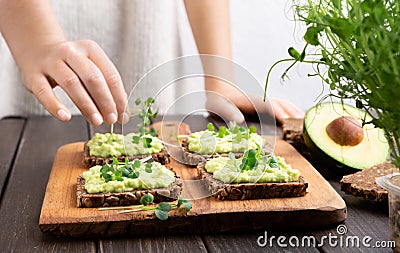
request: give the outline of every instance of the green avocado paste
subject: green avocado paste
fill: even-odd
[[[258,158],[254,164],[250,167],[241,168],[243,157],[237,158],[237,159],[226,157],[220,157],[212,159],[206,162],[205,168],[207,172],[213,174],[213,177],[225,183],[261,183],[278,182],[276,183],[297,181],[300,175],[300,171],[293,169],[290,165],[286,163],[283,157],[271,155],[266,155]]]
[[[118,180],[116,179],[106,182],[101,172],[102,166],[99,165],[92,167],[87,171],[83,172],[82,176],[85,180],[85,188],[88,193],[97,193],[120,192],[136,190],[149,189],[162,188],[170,186],[175,180],[175,176],[173,172],[164,166],[157,162],[152,162],[150,171],[143,162],[138,168],[134,168],[136,178],[132,178],[121,176]],[[125,165],[111,165],[115,171],[120,171]],[[117,173],[107,172],[110,175]]]
[[[225,133],[221,134],[210,130],[206,130],[192,133],[188,136],[188,147],[189,151],[204,155],[207,154],[213,154],[235,152],[243,152],[249,149],[257,149],[259,145],[259,147],[263,147],[264,143],[264,139],[259,134],[255,133],[251,133],[247,131],[242,131],[232,132],[227,129],[226,128]]]
[[[161,141],[156,137],[152,136],[148,134],[141,136],[136,133],[130,133],[125,135],[110,133],[101,134],[97,132],[92,139],[85,144],[88,146],[89,150],[91,156],[106,157],[133,156],[137,155],[158,153],[163,149],[163,145]]]

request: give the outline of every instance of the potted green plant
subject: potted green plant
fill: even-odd
[[[303,23],[308,27],[303,37],[306,43],[303,49],[299,51],[292,47],[288,50],[290,57],[276,62],[268,71],[265,89],[267,88],[271,70],[278,64],[285,62],[291,63],[281,77],[285,77],[290,69],[298,63],[313,64],[315,72],[308,76],[318,76],[331,87],[331,96],[339,97],[342,101],[349,100],[355,101],[357,107],[366,111],[373,118],[371,123],[384,130],[389,142],[392,156],[392,162],[400,169],[400,154],[398,149],[400,145],[400,94],[400,0],[305,0],[301,2],[293,1],[293,7],[295,20]],[[400,195],[400,182],[393,174],[390,180],[386,180],[384,184],[380,184],[389,189],[390,206],[396,209],[391,211],[390,216],[397,215],[400,206],[392,201],[400,201],[400,197],[396,198],[396,192]],[[397,241],[396,246],[400,248],[399,224],[391,224],[393,238]],[[399,220],[391,217],[390,221]]]

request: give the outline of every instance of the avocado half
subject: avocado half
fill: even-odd
[[[331,102],[321,103],[309,109],[306,113],[304,121],[304,141],[311,152],[318,159],[331,165],[333,161],[339,167],[345,167],[362,170],[383,162],[389,158],[389,145],[384,133],[383,129],[375,128],[373,124],[368,124],[362,125],[362,122],[369,122],[373,119],[367,113],[355,107],[346,104]],[[355,137],[356,141],[350,145],[346,141],[342,141],[334,136],[343,136],[342,129],[345,129],[343,122],[351,126],[351,124],[346,122],[347,119],[352,119],[351,123],[358,123],[359,126],[358,137]],[[328,129],[333,125],[337,126],[334,128],[338,134],[332,133],[332,128]],[[356,131],[350,131],[346,136],[351,135]],[[342,118],[346,120],[340,121]],[[337,124],[331,124],[332,122]]]

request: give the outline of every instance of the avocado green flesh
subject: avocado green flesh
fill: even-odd
[[[277,158],[279,166],[279,168],[272,168],[266,164],[264,164],[260,159],[257,167],[252,170],[247,170],[241,171],[238,166],[241,164],[242,158],[237,158],[235,162],[226,157],[221,157],[212,159],[206,162],[205,168],[207,172],[213,174],[213,177],[225,183],[251,183],[288,182],[297,181],[301,173],[296,169],[291,168],[291,166],[287,164],[283,158],[278,156]]]
[[[85,188],[88,193],[96,193],[119,192],[147,189],[151,189],[168,187],[170,185],[175,181],[175,176],[173,172],[164,166],[157,162],[152,163],[151,173],[145,172],[145,166],[143,163],[139,169],[138,167],[135,171],[139,172],[139,177],[134,179],[125,177],[122,177],[124,181],[118,181],[114,180],[107,182],[101,176],[100,170],[102,166],[97,165],[97,166],[92,167],[87,171],[83,172],[82,176],[85,180]]]
[[[342,116],[350,116],[362,123],[364,118],[366,123],[373,119],[364,112],[355,107],[349,105],[338,103],[332,103],[322,103],[308,110],[305,117],[304,128],[304,135],[306,144],[311,150],[315,149],[314,145],[328,156],[343,165],[356,169],[365,169],[377,164],[381,163],[387,160],[389,155],[389,146],[383,130],[375,127],[371,124],[366,124],[363,126],[364,136],[363,140],[358,144],[354,146],[342,146],[333,141],[328,135],[326,131],[326,126],[334,120]]]
[[[189,135],[188,140],[188,147],[189,151],[194,152],[200,154],[215,154],[220,153],[239,152],[243,152],[249,149],[258,149],[257,145],[263,147],[264,143],[264,139],[259,135],[255,133],[251,133],[248,139],[244,138],[244,137],[239,140],[236,139],[234,134],[227,135],[221,138],[217,136],[215,132],[207,130],[196,132]]]
[[[133,143],[133,136],[139,136],[139,134],[134,133],[130,133],[126,135],[106,133],[104,134],[96,133],[91,140],[87,142],[91,156],[106,157],[133,156],[137,155],[158,153],[163,149],[163,145],[161,141],[156,137],[149,135],[145,135],[140,138],[137,144]],[[149,147],[145,147],[143,143],[143,138],[151,138],[152,140]]]

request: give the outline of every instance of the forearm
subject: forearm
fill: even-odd
[[[185,0],[185,4],[188,17],[197,46],[199,53],[220,56],[228,59],[232,59],[231,35],[230,22],[230,17],[229,0]],[[207,58],[202,60],[204,71],[207,75],[211,73],[216,76],[233,75],[233,63],[230,68],[227,64],[223,64],[223,70],[217,60]],[[226,90],[231,88],[230,85],[215,78],[205,76],[205,89],[222,94]],[[233,100],[233,97],[227,96],[228,99]],[[230,71],[232,73],[226,73],[226,71]]]
[[[232,57],[230,25],[229,4],[229,0],[185,0],[185,5],[189,20],[198,49],[200,54],[208,54],[222,56],[231,59]]]
[[[226,120],[233,120],[240,123],[245,119],[238,109],[246,114],[263,113],[275,114],[276,118],[280,121],[284,118],[289,117],[301,117],[302,111],[293,105],[283,101],[274,99],[269,103],[265,103],[260,97],[254,96],[248,96],[230,84],[217,78],[207,77],[210,72],[213,76],[222,77],[230,76],[229,79],[234,82],[234,63],[227,64],[217,60],[213,61],[208,58],[202,60],[205,75],[205,89],[212,92],[207,93],[207,101],[206,106],[209,111],[219,115]],[[229,0],[185,0],[185,4],[188,17],[198,49],[200,54],[207,54],[220,56],[228,59],[232,59],[232,50],[230,22]],[[229,102],[227,104],[226,98]]]
[[[0,0],[0,31],[5,39],[18,65],[21,66],[20,62],[27,53],[46,45],[53,44],[66,40],[57,19],[48,0]]]

